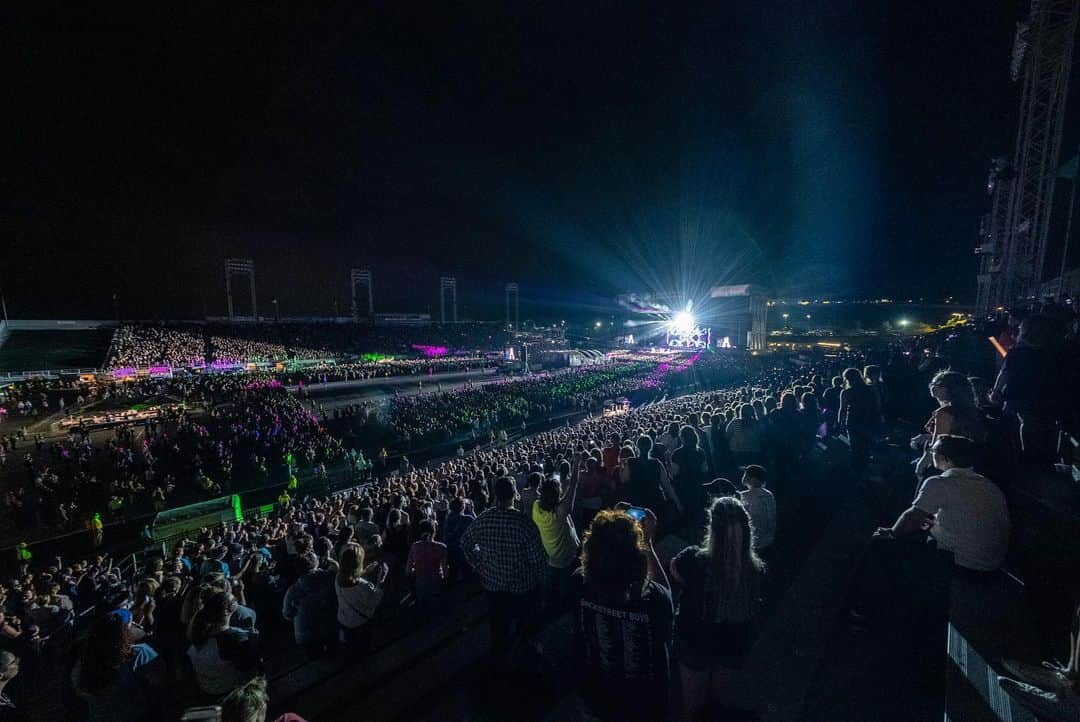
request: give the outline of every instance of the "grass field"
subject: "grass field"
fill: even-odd
[[[96,329],[92,330],[45,330],[37,331],[13,330],[0,348],[0,371],[24,371],[99,367],[104,360],[112,334],[112,329]]]

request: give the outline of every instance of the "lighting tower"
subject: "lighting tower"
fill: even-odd
[[[448,318],[447,311],[450,310],[449,323],[458,323],[457,310],[457,284],[456,277],[450,276],[444,276],[440,278],[440,322],[444,325],[448,323]]]
[[[234,314],[234,308],[232,288],[232,281],[235,276],[241,276],[248,279],[250,291],[251,314],[250,318],[258,318],[256,294],[255,289],[255,268],[253,259],[228,258],[225,261],[225,286],[227,301],[227,312],[229,320],[240,317]]]
[[[509,329],[518,330],[519,326],[519,288],[517,283],[507,283],[505,287],[506,325]]]
[[[358,321],[363,318],[373,319],[374,315],[372,274],[370,269],[353,268],[350,272],[350,279],[352,298],[352,312],[354,320]]]
[[[988,187],[993,195],[991,214],[984,221],[977,253],[981,255],[978,280],[977,311],[984,312],[994,307],[1037,296],[1042,278],[1051,204],[1058,165],[1067,92],[1080,0],[1033,0],[1028,18],[1018,25],[1012,53],[1011,72],[1014,81],[1023,75],[1023,87],[1014,158],[1011,164],[1001,161],[995,162]]]

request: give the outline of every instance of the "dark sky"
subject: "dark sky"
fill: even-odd
[[[1020,3],[809,0],[764,3],[470,2],[458,3],[154,3],[146,16],[114,14],[100,4],[85,15],[10,18],[5,31],[5,158],[1,164],[0,276],[12,316],[108,317],[116,288],[126,317],[196,317],[224,312],[222,259],[229,254],[255,258],[261,310],[277,295],[284,315],[347,312],[349,266],[370,266],[375,274],[377,311],[436,308],[438,274],[458,274],[467,315],[493,318],[501,311],[501,281],[520,281],[524,316],[603,306],[619,291],[644,290],[699,294],[712,283],[760,281],[785,294],[973,296],[975,230],[986,208],[985,173],[991,155],[1011,152],[1019,88],[1008,79],[1009,46]]]

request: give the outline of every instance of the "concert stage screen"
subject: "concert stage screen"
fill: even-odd
[[[667,347],[679,349],[704,349],[710,347],[710,329],[697,326],[685,329],[673,328],[669,328],[667,335]]]

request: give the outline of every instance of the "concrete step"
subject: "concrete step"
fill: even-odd
[[[435,654],[457,654],[447,650],[457,646],[459,636],[468,639],[481,627],[486,636],[486,601],[474,588],[472,596],[448,602],[444,617],[432,620],[415,620],[406,634],[381,647],[376,643],[373,652],[357,663],[347,663],[342,653],[299,666],[273,681],[271,693],[272,705],[275,710],[296,712],[306,719],[330,719],[343,710],[366,709],[377,700],[389,700],[387,688],[396,688],[401,677],[413,674],[412,670],[419,667],[428,675],[432,675],[430,659]],[[434,673],[434,682],[442,679],[446,673]],[[385,716],[369,717],[366,712],[364,718],[389,719]],[[413,694],[421,694],[422,690],[413,690]]]

